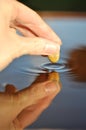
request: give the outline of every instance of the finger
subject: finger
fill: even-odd
[[[23,36],[28,37],[36,37],[36,36],[29,28],[27,31],[27,28],[21,25],[20,26],[16,26],[12,23],[10,27],[12,27],[10,29],[14,28],[14,29],[19,31]]]
[[[16,89],[14,85],[9,84],[7,85],[6,85],[5,89],[5,93],[12,94],[16,92]]]
[[[20,31],[23,36],[28,37],[35,37],[36,36],[32,31],[28,29],[28,31],[26,28],[20,27],[15,28]]]
[[[25,54],[38,55],[46,55],[59,54],[60,52],[60,45],[59,47],[58,43],[53,42],[49,40],[42,38],[35,37],[33,38],[27,38],[19,36],[16,36],[17,40],[18,44],[19,42],[19,48],[22,50],[19,50],[17,54],[18,54],[17,57]]]
[[[53,33],[53,31],[41,18],[36,12],[22,4],[18,2],[17,1],[16,7],[17,5],[18,12],[16,18],[15,25],[18,26],[22,25],[22,26],[27,28],[27,32],[29,28],[35,35],[36,33],[36,36],[42,37],[53,41],[56,42],[58,42],[58,44],[61,44],[61,40],[60,39],[55,33],[54,31]]]
[[[55,92],[59,92],[61,89],[61,88],[57,80],[58,79],[51,78],[53,79],[44,82],[33,84],[28,88],[24,88],[26,89],[20,91],[15,94],[15,102],[17,98],[17,104],[19,107],[19,114],[20,112],[21,111],[23,111],[21,110],[31,105],[36,104],[36,102],[37,102],[41,99],[45,97],[50,95]]]
[[[49,96],[48,96],[44,98],[36,104],[32,105],[33,106],[28,107],[25,109],[18,115],[17,120],[15,120],[15,123],[17,123],[18,127],[21,126],[21,128],[24,128],[32,124],[40,115],[50,104],[54,98],[56,96],[57,92],[54,92],[54,93]]]
[[[20,91],[21,92],[17,92],[15,96],[17,96],[14,98],[18,98],[17,102],[18,101],[19,108],[20,106],[20,111],[28,106],[35,104],[37,103],[35,102],[39,102],[37,101],[49,95],[55,91],[58,91],[57,87],[55,82],[49,81],[42,83],[34,84],[30,87]],[[21,104],[23,105],[20,105]]]
[[[28,54],[33,55],[51,55],[55,53],[61,53],[59,52],[60,50],[60,46],[58,44],[45,39],[36,37],[34,38],[27,38],[17,35],[14,31],[10,33],[8,33],[10,34],[6,36],[4,40],[5,40],[4,43],[6,43],[2,45],[1,51],[0,55],[1,54],[0,60],[1,62],[0,66],[0,70],[4,69],[7,66],[16,58],[20,57],[20,56]],[[3,50],[4,47],[4,52]],[[6,41],[7,39],[7,43]]]
[[[52,100],[61,89],[60,85],[57,80],[56,75],[54,79],[54,75],[53,77],[52,75],[53,78],[49,78],[49,80],[44,82],[39,83],[35,83],[30,86],[30,87],[20,91],[21,92],[17,92],[15,95],[15,100],[17,115],[19,114],[20,116],[21,111],[23,112],[20,117],[27,118],[26,119],[25,124],[27,124],[28,112],[26,116],[26,111],[23,110],[27,109],[26,110],[30,107],[35,105],[41,102],[41,100],[46,98],[46,96],[48,101],[44,106],[46,107],[43,107],[43,105],[41,110],[45,110],[43,109],[47,108],[49,102],[49,105]],[[32,121],[30,123],[34,121],[40,114],[43,111],[38,111],[37,117],[36,115],[34,119],[32,116]],[[14,122],[19,125],[19,121],[17,122],[18,121]],[[21,119],[22,122],[22,118]]]

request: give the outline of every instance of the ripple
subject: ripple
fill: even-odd
[[[45,63],[47,64],[42,64],[42,68],[50,71],[63,72],[68,72],[69,70],[66,66],[66,64],[64,63]]]

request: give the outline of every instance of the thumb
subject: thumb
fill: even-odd
[[[27,107],[37,103],[37,102],[43,98],[44,98],[50,95],[55,92],[58,92],[60,87],[59,86],[56,82],[57,81],[46,81],[42,83],[33,84],[28,88],[26,88],[16,93],[15,98],[15,100],[17,96],[19,107],[19,109],[20,111],[24,109],[24,108],[28,108]]]
[[[16,37],[10,38],[9,37],[10,41],[8,42],[6,42],[8,43],[3,46],[5,47],[2,47],[1,55],[0,60],[1,64],[0,65],[0,70],[4,69],[7,66],[16,58],[20,57],[20,56],[28,54],[33,55],[49,55],[58,54],[60,50],[60,47],[59,43],[52,42],[52,41],[42,38],[38,38],[38,37],[31,38],[20,36],[16,34]]]
[[[58,54],[60,50],[60,46],[59,43],[56,43],[46,39],[37,37],[31,38],[17,36],[20,38],[18,38],[19,44],[20,47],[21,45],[21,50],[19,54],[19,51],[17,57],[27,54],[34,55],[47,55]]]
[[[27,107],[32,105],[35,104],[42,99],[54,94],[54,96],[58,93],[59,93],[61,89],[60,80],[59,82],[60,78],[59,80],[59,74],[55,72],[51,72],[53,73],[49,73],[48,78],[48,80],[47,81],[39,82],[35,83],[37,82],[35,82],[30,86],[24,89],[19,91],[20,92],[16,92],[15,98],[15,100],[17,96],[17,99],[18,103],[16,104],[19,104],[19,109],[20,111]]]

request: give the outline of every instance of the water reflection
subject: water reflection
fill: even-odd
[[[0,113],[1,117],[0,118],[1,119],[0,124],[0,129],[7,129],[7,125],[8,127],[10,122],[10,127],[12,123],[12,129],[15,128],[22,129],[29,125],[31,125],[39,116],[50,104],[58,93],[59,93],[61,89],[60,78],[58,73],[56,72],[50,72],[52,73],[47,73],[39,75],[36,79],[29,87],[25,87],[25,88],[19,91],[17,91],[14,85],[6,85],[5,91],[4,92],[0,92],[0,107],[1,105]]]
[[[75,49],[70,52],[68,61],[67,62],[67,67],[71,70],[69,72],[72,77],[73,80],[81,82],[86,82],[86,46],[82,46],[82,47]]]

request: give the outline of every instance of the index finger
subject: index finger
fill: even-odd
[[[22,27],[26,29],[28,30],[26,31],[31,30],[36,36],[40,37],[56,42],[60,45],[61,45],[61,41],[60,39],[56,34],[43,20],[37,13],[28,7],[17,1],[16,0],[16,4],[17,10],[16,8],[17,13],[15,14],[17,14],[16,18],[15,23],[16,26],[20,26],[22,29]]]

